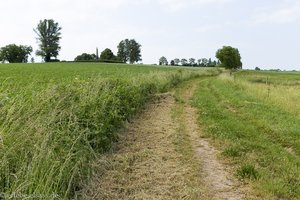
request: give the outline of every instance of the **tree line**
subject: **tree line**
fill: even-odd
[[[98,47],[95,54],[82,53],[82,54],[77,56],[77,57],[73,60],[78,62],[83,61],[90,61],[111,62],[115,62],[128,63],[133,64],[133,63],[141,61],[141,45],[134,39],[127,39],[120,41],[120,42],[117,47],[118,51],[116,56],[114,54],[111,49],[107,48],[102,51],[99,58],[98,51]]]
[[[34,31],[37,35],[37,40],[40,48],[34,53],[38,56],[41,56],[45,62],[59,61],[57,58],[61,49],[60,43],[62,27],[52,19],[45,19],[40,21]],[[176,58],[168,62],[167,58],[163,56],[159,59],[159,65],[167,65],[178,66],[176,65],[186,66],[213,67],[217,66],[224,67],[228,69],[238,69],[242,68],[241,56],[238,49],[230,46],[224,46],[216,52],[217,61],[215,60],[204,58],[198,60],[191,58],[188,60],[184,58],[180,59]],[[95,54],[82,53],[73,60],[77,61],[96,61],[117,62],[128,63],[132,64],[141,61],[141,46],[135,39],[125,39],[120,41],[117,47],[118,51],[116,56],[108,47],[101,52],[100,58],[98,55],[98,48]],[[19,62],[24,63],[28,63],[28,58],[31,54],[33,50],[31,46],[11,44],[0,48],[0,61],[4,62],[15,63]],[[32,62],[34,61],[32,57]]]
[[[212,60],[211,58],[207,59],[208,58],[203,58],[196,60],[195,58],[191,58],[188,60],[184,58],[181,59],[177,58],[174,59],[169,62],[165,56],[162,56],[159,60],[159,65],[166,65],[177,66],[181,65],[182,66],[203,67],[216,67],[216,66],[220,67],[224,67],[224,68],[233,70],[234,69],[241,69],[242,67],[241,57],[238,49],[230,46],[223,46],[222,48],[217,50],[216,55],[217,60]]]
[[[61,49],[60,43],[62,26],[60,28],[59,24],[52,19],[45,19],[40,21],[35,29],[33,29],[36,34],[39,48],[35,53],[37,56],[41,56],[45,62],[52,62],[59,61],[57,58]],[[126,63],[128,62],[132,64],[136,62],[141,61],[141,45],[133,39],[125,39],[120,42],[118,46],[118,52],[116,57],[111,50],[107,48],[102,52],[99,59],[97,48],[96,54],[92,54],[84,53],[76,57],[74,61],[99,61],[122,62]],[[29,57],[33,51],[33,47],[24,45],[9,44],[9,45],[0,48],[0,61],[4,62],[15,63],[27,63]],[[34,62],[33,57],[30,61]]]
[[[169,62],[165,56],[162,56],[159,60],[159,65],[163,65],[178,66],[184,66],[201,67],[214,67],[218,65],[220,65],[220,61],[212,60],[210,57],[209,59],[205,58],[197,59],[197,60],[194,58],[189,58],[188,60],[184,58],[181,59],[177,58],[174,59]]]

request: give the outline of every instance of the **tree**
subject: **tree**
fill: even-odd
[[[98,57],[94,54],[83,53],[83,54],[77,56],[74,60],[77,61],[95,61],[97,58]]]
[[[187,59],[183,58],[182,60],[181,58],[181,64],[182,66],[186,66],[187,64]]]
[[[192,66],[196,65],[195,64],[195,59],[194,58],[190,58],[189,60],[189,64]]]
[[[117,56],[119,60],[125,63],[128,61],[129,57],[128,54],[129,56],[128,46],[129,48],[129,40],[127,39],[123,40],[122,40],[117,47],[118,49]]]
[[[197,63],[200,67],[202,63],[202,59],[198,59],[197,62]]]
[[[217,65],[217,61],[214,60],[212,64],[213,64],[213,67],[216,67]]]
[[[221,61],[221,65],[227,69],[231,69],[231,70],[235,69],[239,69],[243,67],[242,66],[241,57],[238,49],[230,46],[223,46],[223,48],[218,50],[216,53],[216,57]]]
[[[175,64],[174,60],[171,60],[170,63],[171,66],[175,66]]]
[[[100,56],[100,60],[115,60],[116,58],[116,57],[113,53],[109,48],[107,48],[101,52]]]
[[[212,66],[212,59],[210,57],[208,60],[208,67]]]
[[[141,45],[133,39],[129,40],[130,39],[125,39],[120,42],[117,48],[118,48],[118,51],[117,56],[119,60],[125,63],[128,62],[131,64],[142,60],[141,57]]]
[[[47,62],[51,61],[52,56],[56,59],[58,55],[61,48],[59,44],[59,42],[61,38],[61,28],[58,23],[54,22],[54,20],[52,19],[43,19],[45,20],[40,20],[39,24],[38,24],[36,29],[34,29],[34,30],[37,35],[37,39],[39,42],[39,49],[40,50],[36,51],[36,55],[40,56],[45,60],[43,61]]]
[[[202,60],[202,65],[203,67],[207,67],[208,63],[208,59],[204,58],[200,59]]]
[[[180,59],[179,58],[175,58],[174,61],[175,65],[179,65],[180,61]]]
[[[31,46],[25,46],[21,45],[17,46],[16,44],[10,44],[6,46],[1,48],[0,51],[0,60],[3,62],[7,61],[10,63],[27,63],[28,61],[28,57],[32,52],[33,50]]]
[[[166,57],[162,56],[159,60],[159,65],[168,65],[168,62]]]
[[[141,45],[138,43],[133,39],[131,39],[129,45],[130,43],[129,54],[129,61],[132,65],[135,61],[136,62],[143,60],[141,58]]]

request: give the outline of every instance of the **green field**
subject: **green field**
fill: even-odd
[[[13,193],[20,194],[58,194],[60,198],[71,198],[85,183],[91,174],[93,167],[91,162],[102,153],[108,150],[112,144],[118,137],[116,133],[126,120],[130,119],[149,98],[157,93],[166,92],[181,82],[192,78],[217,74],[219,70],[207,70],[174,68],[134,65],[99,64],[87,63],[54,63],[52,64],[18,64],[0,65],[0,194],[9,195]]]
[[[94,169],[95,161],[111,148],[112,144],[118,140],[118,131],[156,94],[170,91],[184,81],[197,78],[198,80],[186,82],[190,84],[195,83],[196,91],[192,100],[193,106],[197,108],[199,124],[204,134],[221,153],[221,158],[231,169],[233,174],[252,188],[251,193],[264,199],[299,199],[300,195],[300,79],[300,73],[294,72],[238,71],[232,76],[217,69],[208,69],[115,64],[85,63],[52,63],[48,64],[0,64],[0,195],[23,194],[56,194],[63,199],[77,198],[76,193],[86,186]],[[180,152],[189,151],[193,159],[193,149],[185,149],[190,145],[183,145],[190,140],[178,135]],[[183,102],[175,93],[174,97],[179,105]],[[195,172],[188,172],[196,175],[198,165],[195,160]],[[186,126],[184,121],[179,121],[181,128]],[[181,130],[177,134],[183,134]]]
[[[266,199],[299,199],[300,195],[300,103],[300,74],[298,73],[240,71],[231,76],[227,74],[223,74],[216,78],[207,78],[202,81],[194,97],[193,103],[199,110],[199,122],[203,128],[207,137],[212,138],[216,146],[222,151],[223,159],[227,160],[232,166],[235,174],[243,181],[247,182],[253,187],[256,194]]]

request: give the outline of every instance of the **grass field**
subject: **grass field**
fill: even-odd
[[[199,109],[199,122],[203,128],[206,136],[212,139],[217,147],[222,150],[223,158],[232,164],[234,170],[237,177],[253,186],[254,190],[257,195],[261,196],[265,199],[300,199],[300,107],[299,103],[300,97],[300,73],[259,72],[247,71],[241,71],[234,74],[234,77],[224,74],[216,78],[208,78],[204,80],[199,84],[199,88],[194,97],[194,106]]]
[[[93,171],[95,162],[118,138],[118,130],[139,111],[142,106],[155,94],[169,91],[181,82],[198,77],[196,89],[193,99],[193,105],[198,109],[199,123],[204,135],[222,152],[222,159],[231,166],[234,174],[242,181],[249,184],[256,195],[266,199],[299,199],[300,195],[300,87],[300,74],[296,72],[268,72],[240,71],[231,76],[226,73],[216,76],[221,72],[216,69],[202,69],[111,64],[75,63],[53,63],[51,64],[20,64],[0,65],[0,196],[9,197],[13,194],[40,195],[57,195],[63,199],[76,198],[76,194],[86,185]],[[176,133],[176,149],[182,157],[182,165],[191,166],[184,177],[177,177],[185,183],[196,184],[201,180],[188,178],[196,176],[198,165],[192,166],[190,160],[194,158],[192,147],[187,136],[189,128],[186,121],[182,120],[184,107],[174,94],[179,106],[172,115],[178,125]],[[200,191],[195,189],[193,195]],[[153,146],[150,140],[148,146]],[[152,134],[149,138],[156,137]]]
[[[51,64],[18,64],[0,65],[0,194],[8,197],[12,194],[39,194],[44,195],[56,194],[65,199],[71,198],[85,183],[92,171],[92,161],[102,153],[108,150],[117,137],[116,133],[125,121],[130,119],[149,98],[156,93],[168,91],[182,81],[201,76],[209,76],[218,74],[218,70],[208,70],[153,67],[149,66],[81,63],[55,63]]]

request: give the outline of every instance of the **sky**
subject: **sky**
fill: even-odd
[[[265,69],[300,70],[300,0],[108,0],[0,0],[1,5],[0,18],[0,47],[14,43],[18,45],[31,45],[36,52],[38,46],[36,36],[33,30],[42,19],[54,19],[62,28],[61,50],[58,59],[63,60],[73,60],[78,55],[85,53],[95,53],[97,46],[100,52],[106,48],[110,48],[116,55],[119,41],[127,38],[134,39],[142,45],[142,63],[147,64],[158,63],[159,57],[164,56],[170,61],[175,58],[193,58],[197,59],[204,58],[215,58],[216,51],[224,46],[231,46],[239,49],[242,58],[243,68],[250,69],[257,67]],[[35,57],[36,62],[40,62],[41,58]]]

